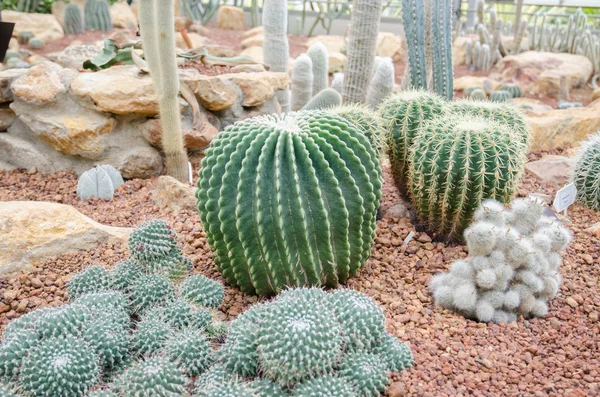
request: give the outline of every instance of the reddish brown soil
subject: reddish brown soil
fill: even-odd
[[[466,247],[433,241],[430,235],[418,232],[407,247],[401,243],[415,228],[409,219],[387,218],[378,221],[376,243],[367,265],[347,286],[365,292],[382,304],[388,320],[388,330],[409,344],[415,356],[415,367],[393,377],[388,396],[600,396],[600,324],[598,320],[600,309],[600,240],[583,231],[600,219],[600,214],[575,204],[569,211],[575,239],[567,251],[561,271],[564,281],[559,296],[551,302],[547,318],[528,320],[521,318],[513,324],[480,324],[435,306],[426,285],[432,274],[447,270],[453,259],[466,256]],[[28,173],[24,171],[0,172],[0,200],[40,200],[68,203],[100,223],[116,226],[134,226],[142,221],[159,217],[172,223],[186,254],[194,261],[195,271],[224,282],[214,266],[198,214],[194,211],[175,215],[161,211],[151,201],[151,191],[155,180],[130,180],[118,189],[113,201],[91,200],[82,203],[75,195],[77,176],[72,173]],[[96,263],[109,268],[128,255],[126,244],[100,246],[92,250],[58,256],[39,265],[38,271],[16,277],[0,276],[0,329],[10,320],[37,307],[62,304],[65,300],[64,285],[71,275],[90,263]],[[219,308],[223,317],[232,319],[257,300],[227,286],[225,303]],[[386,169],[382,206],[383,213],[401,198]],[[540,193],[553,194],[555,190],[526,176],[519,194]],[[200,159],[192,158],[196,170]]]

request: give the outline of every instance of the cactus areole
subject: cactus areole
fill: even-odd
[[[211,144],[202,163],[197,194],[199,212],[219,270],[230,283],[249,293],[272,295],[287,286],[334,286],[345,281],[364,265],[373,244],[376,211],[381,193],[381,172],[376,153],[365,136],[350,123],[341,117],[318,111],[289,113],[284,116],[265,116],[241,121],[225,129]]]

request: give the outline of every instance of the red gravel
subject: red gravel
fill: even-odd
[[[378,222],[376,244],[368,264],[347,286],[367,293],[383,305],[388,321],[389,330],[411,346],[417,363],[414,368],[394,376],[389,396],[600,396],[600,326],[598,319],[600,308],[600,240],[582,231],[600,220],[600,214],[575,204],[570,213],[575,239],[568,250],[561,272],[564,280],[559,296],[550,302],[550,311],[546,319],[520,320],[509,325],[479,324],[434,306],[426,284],[433,274],[446,270],[455,258],[466,256],[466,247],[435,242],[426,233],[417,233],[407,247],[401,243],[414,228],[409,219],[384,218]],[[72,173],[48,173],[0,172],[0,200],[43,200],[69,204],[101,223],[116,226],[133,226],[142,221],[159,217],[172,223],[186,254],[193,259],[196,271],[223,282],[214,265],[197,212],[183,212],[177,215],[161,212],[152,202],[150,194],[154,180],[130,180],[118,189],[114,201],[90,200],[82,203],[76,196],[76,176]],[[40,271],[15,277],[0,276],[0,323],[3,328],[10,319],[41,306],[61,304],[64,300],[64,286],[70,275],[79,270],[83,264],[95,263],[110,267],[128,254],[124,244],[101,246],[89,251],[61,255],[40,265]],[[227,286],[225,303],[220,308],[225,318],[235,317],[256,299]],[[399,194],[386,169],[382,208],[384,212],[399,200]],[[526,177],[519,194],[540,193],[553,194],[553,189]],[[196,170],[199,158],[193,158]]]

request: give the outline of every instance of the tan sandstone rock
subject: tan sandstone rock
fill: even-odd
[[[163,210],[167,210],[174,213],[178,213],[182,211],[196,211],[196,199],[194,189],[187,184],[182,183],[170,176],[160,176],[157,180],[154,188],[152,192],[152,199],[157,206]]]
[[[262,26],[258,26],[253,28],[252,28],[242,33],[242,38],[245,39],[252,36],[262,34],[260,35],[264,35],[264,27]]]
[[[15,80],[22,75],[28,73],[28,69],[8,69],[6,70],[0,71],[0,103],[12,102],[14,98],[13,91],[11,90],[11,86],[14,80]]]
[[[14,112],[8,105],[9,104],[3,104],[1,105],[0,106],[0,132],[4,132],[5,131],[12,125],[14,121],[16,116]]]
[[[264,35],[262,34],[258,34],[249,37],[242,40],[241,44],[243,49],[249,48],[254,46],[263,47],[264,39]]]
[[[137,18],[131,8],[126,1],[122,0],[115,3],[110,7],[110,14],[112,21],[113,28],[121,28],[133,30],[137,30],[138,24]]]
[[[47,61],[37,65],[29,69],[28,73],[22,75],[13,82],[11,87],[14,95],[25,101],[40,104],[45,104],[54,102],[57,96],[62,93],[66,93],[68,89],[63,82],[61,75],[64,69],[60,66],[52,62]]]
[[[484,76],[480,77],[467,75],[454,79],[454,90],[459,91],[463,91],[467,88],[472,87],[480,87],[489,93],[499,87],[502,83]]]
[[[317,42],[321,42],[327,48],[328,52],[342,52],[342,50],[346,45],[346,41],[345,37],[341,36],[331,35],[321,35],[319,36],[315,36],[308,39],[306,43],[307,48],[313,44]]]
[[[219,7],[217,18],[217,24],[219,29],[240,31],[244,29],[244,12],[241,7],[229,6],[225,6],[223,5]]]
[[[243,91],[242,107],[254,107],[262,104],[275,95],[275,90],[281,90],[287,87],[290,83],[290,79],[287,73],[264,72],[260,73],[244,73],[221,75],[220,78],[228,78]]]
[[[203,75],[192,70],[188,70],[183,77],[184,81],[195,94],[202,106],[211,111],[219,111],[231,107],[236,101],[238,97],[238,93],[234,86],[230,84],[218,76],[211,76]]]
[[[192,49],[203,47],[204,45],[212,43],[209,39],[196,33],[189,32],[188,36],[192,44]],[[180,32],[175,32],[176,47],[184,49],[187,49],[188,47]]]
[[[376,56],[386,57],[390,57],[395,62],[401,61],[403,58],[403,42],[402,38],[398,35],[388,32],[379,32],[378,37],[376,51]]]
[[[30,269],[40,262],[66,252],[95,248],[102,244],[109,242],[125,242],[132,230],[128,228],[111,227],[99,224],[68,205],[45,202],[12,201],[0,203],[0,273],[8,273]]]
[[[539,160],[533,161],[526,164],[525,169],[527,173],[533,176],[540,181],[558,186],[562,186],[569,181],[573,167],[573,159],[564,156],[550,155],[546,155]]]
[[[600,87],[595,89],[594,90],[592,94],[592,101],[596,101],[596,100],[600,99]]]
[[[518,98],[513,98],[508,101],[508,104],[519,109],[521,111],[527,115],[531,115],[535,116],[553,109],[551,106],[547,105],[541,101],[536,99],[524,97]]]
[[[250,57],[254,61],[259,63],[263,63],[264,61],[264,51],[262,47],[263,46],[250,46],[252,47],[245,48],[241,53],[241,55]]]
[[[64,37],[63,29],[59,21],[54,15],[50,14],[26,13],[9,10],[2,10],[2,20],[5,22],[11,22],[16,23],[13,32],[13,36],[18,37],[19,34],[24,31],[28,31],[32,32],[34,36],[42,40],[47,43]]]

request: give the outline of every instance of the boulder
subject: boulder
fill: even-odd
[[[127,2],[122,0],[113,4],[110,8],[110,14],[112,21],[113,28],[121,28],[133,30],[137,30],[138,26],[138,22],[136,16]]]
[[[232,47],[218,44],[205,44],[202,48],[206,50],[208,54],[213,56],[220,57],[225,57],[225,58],[238,56],[238,52]]]
[[[217,23],[219,29],[240,31],[244,29],[244,11],[242,7],[228,6],[223,5],[218,8]]]
[[[491,79],[484,76],[480,77],[467,75],[454,79],[454,91],[463,91],[467,88],[472,87],[480,87],[488,93],[498,88],[502,83]]]
[[[263,64],[240,64],[240,65],[236,65],[232,67],[230,71],[233,73],[246,73],[265,72],[266,70]]]
[[[264,27],[262,26],[258,26],[253,28],[252,28],[242,33],[242,38],[245,39],[252,36],[260,34],[260,35],[264,35]]]
[[[557,148],[568,148],[585,139],[588,135],[600,130],[600,99],[585,107],[568,109],[569,110],[561,110],[555,109],[533,115],[529,115],[526,120],[532,130],[531,150],[536,151],[551,150]]]
[[[263,63],[264,61],[264,51],[262,47],[263,46],[250,46],[252,47],[245,48],[241,53],[241,55],[250,57],[254,61],[259,63]]]
[[[58,20],[54,15],[50,14],[27,13],[9,10],[2,10],[2,21],[16,23],[12,35],[17,38],[19,34],[24,31],[28,31],[32,32],[34,36],[42,40],[46,43],[63,38],[64,36],[63,28]]]
[[[196,204],[196,199],[194,189],[187,184],[185,184],[170,176],[159,176],[152,191],[152,200],[160,209],[175,213],[179,213],[183,211],[189,211],[193,212],[197,211]]]
[[[538,160],[527,163],[525,167],[526,172],[542,182],[552,184],[561,187],[567,183],[570,179],[573,167],[573,159],[563,156],[551,155],[547,155]]]
[[[158,100],[150,76],[146,74],[141,74],[136,65],[120,65],[92,73],[81,73],[72,81],[71,89],[74,94],[82,98],[90,100],[96,110],[121,115],[135,114],[153,117],[159,115]]]
[[[310,38],[306,41],[306,46],[307,48],[316,42],[320,42],[324,44],[328,51],[329,52],[342,52],[342,49],[346,47],[346,40],[344,36],[328,35],[321,35],[319,36],[314,36]]]
[[[345,64],[347,59],[346,55],[339,52],[329,52],[328,56],[329,62],[328,69],[329,67],[329,73],[331,74],[339,72],[343,72]]]
[[[192,44],[192,49],[200,48],[208,44],[212,44],[212,41],[207,38],[196,33],[188,32],[187,34]],[[188,47],[180,32],[176,32],[175,35],[176,47],[183,49],[187,49]]]
[[[57,63],[63,67],[78,70],[83,70],[83,63],[95,57],[102,52],[102,48],[95,45],[84,44],[82,45],[70,45],[61,52],[59,54],[57,58]]]
[[[0,132],[3,132],[7,130],[13,123],[16,117],[14,111],[10,108],[8,104],[4,104],[0,105]]]
[[[262,34],[256,34],[258,35],[254,35],[242,40],[241,44],[243,49],[249,48],[254,46],[263,47],[264,39],[264,35]]]
[[[52,62],[47,61],[30,68],[28,72],[18,77],[12,84],[12,89],[14,96],[24,101],[41,105],[54,102],[59,94],[63,94],[67,92],[68,88],[63,80],[68,74],[67,70]]]
[[[98,223],[77,211],[74,207],[68,205],[44,202],[20,201],[0,202],[0,228],[2,235],[0,242],[0,274],[31,270],[37,264],[67,252],[97,248],[100,244],[110,243],[125,244],[132,229],[106,226]]]
[[[194,70],[185,70],[184,81],[195,94],[201,105],[207,109],[213,111],[217,111],[225,109],[233,105],[236,101],[238,97],[238,92],[234,86],[218,76],[211,76],[203,75]]]
[[[284,90],[290,83],[290,79],[288,73],[265,72],[260,73],[243,73],[222,75],[218,77],[230,79],[234,84],[240,88],[243,94],[242,107],[254,107],[262,104],[275,95],[275,90]]]
[[[528,115],[534,115],[542,113],[553,109],[551,106],[547,105],[541,101],[536,99],[524,97],[519,98],[511,98],[507,103],[515,107],[524,113]]]
[[[383,57],[390,57],[395,62],[400,62],[403,58],[403,42],[402,38],[398,35],[388,32],[379,32],[378,37],[376,51],[376,55]]]
[[[596,100],[600,99],[600,87],[595,89],[594,89],[592,93],[592,101],[596,101]]]
[[[199,150],[207,148],[211,141],[217,136],[218,130],[209,120],[206,114],[202,111],[200,125],[198,128],[193,128],[191,114],[185,114],[182,121],[182,127],[185,147],[190,150]],[[158,148],[162,148],[162,127],[159,119],[149,119],[143,123],[142,129],[144,138],[153,146]],[[214,123],[218,124],[218,119],[211,115]]]
[[[579,88],[588,82],[593,72],[593,66],[590,60],[585,56],[565,53],[556,53],[532,51],[528,51],[517,55],[512,55],[505,57],[498,63],[497,68],[502,71],[502,78],[516,80],[522,82],[526,90],[544,96],[557,96],[560,92],[560,84],[561,78],[566,78],[568,89]]]
[[[27,69],[9,69],[0,71],[0,103],[13,102],[14,96],[11,88],[12,82],[22,75],[27,73],[30,71]]]

